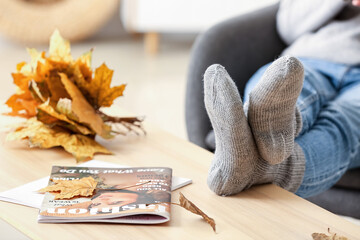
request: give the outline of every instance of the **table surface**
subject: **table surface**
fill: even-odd
[[[290,239],[310,239],[313,232],[327,232],[328,227],[332,231],[352,239],[358,239],[360,235],[359,227],[297,196],[272,184],[257,186],[231,197],[221,197],[216,195],[208,189],[206,182],[207,173],[213,154],[186,141],[171,135],[150,124],[144,124],[147,131],[147,136],[121,136],[109,141],[98,139],[101,143],[114,153],[114,155],[96,155],[95,159],[125,165],[137,167],[148,166],[163,166],[173,168],[173,175],[191,178],[194,183],[173,192],[172,197],[176,202],[180,191],[216,221],[217,233],[213,232],[210,226],[198,216],[184,210],[177,206],[172,206],[170,223],[148,226],[142,225],[111,224],[95,223],[59,224],[37,224],[38,209],[32,208],[0,201],[0,217],[27,236],[34,239],[163,239],[235,239]],[[0,192],[49,175],[52,165],[76,165],[74,158],[60,148],[47,150],[30,148],[23,142],[5,142],[5,134],[3,131],[0,135],[0,167]]]

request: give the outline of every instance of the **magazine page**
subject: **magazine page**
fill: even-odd
[[[97,184],[94,194],[90,197],[75,197],[71,199],[61,200],[56,200],[54,194],[46,192],[41,208],[38,222],[104,222],[153,224],[167,222],[170,218],[171,186],[172,172],[171,168],[157,167],[131,168],[101,168],[53,166],[50,178],[54,180],[71,180],[84,178],[90,176],[96,180]],[[51,180],[48,184],[54,184]]]

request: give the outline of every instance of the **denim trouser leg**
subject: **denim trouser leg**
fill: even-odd
[[[303,181],[297,192],[297,194],[303,197],[314,195],[326,190],[336,183],[348,168],[356,167],[360,165],[359,141],[359,134],[354,134],[354,131],[359,131],[360,111],[358,107],[360,103],[360,92],[359,87],[355,87],[360,80],[351,77],[347,80],[349,84],[344,84],[349,67],[317,60],[301,59],[305,70],[303,88],[297,102],[297,106],[300,110],[303,121],[303,127],[296,141],[302,148],[304,152],[306,160],[306,167]],[[250,79],[245,90],[245,101],[247,101],[249,93],[259,80],[269,65],[265,65]],[[353,76],[360,76],[360,74],[353,74]]]
[[[360,167],[360,82],[340,94],[337,98],[330,102],[321,110],[317,119],[310,131],[298,137],[295,141],[302,147],[306,160],[306,168],[302,184],[296,193],[302,197],[308,197],[319,193],[328,189],[334,185],[347,170],[351,168]]]

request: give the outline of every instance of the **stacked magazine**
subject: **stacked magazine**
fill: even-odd
[[[53,193],[46,192],[39,214],[38,222],[43,223],[78,222],[102,222],[123,223],[146,224],[153,224],[162,223],[170,220],[171,185],[172,177],[172,169],[163,167],[126,168],[105,168],[83,167],[76,167],[54,166],[51,173],[49,185],[54,184],[52,180],[72,180],[90,177],[96,180],[97,184],[95,191],[90,197],[74,197],[70,199],[56,199]]]

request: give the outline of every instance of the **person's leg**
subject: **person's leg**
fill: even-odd
[[[297,100],[296,105],[301,114],[302,122],[302,128],[299,135],[301,135],[309,130],[314,123],[322,107],[329,101],[335,98],[337,94],[337,90],[334,82],[337,76],[331,73],[331,75],[326,75],[317,69],[319,64],[324,70],[326,66],[332,70],[335,66],[329,66],[327,62],[317,60],[303,59],[299,58],[304,67],[304,78],[302,90]],[[260,68],[249,80],[245,87],[244,100],[245,105],[248,105],[250,92],[258,85],[260,80],[268,67],[272,64],[270,63]]]
[[[296,142],[300,145],[304,152],[306,160],[306,168],[303,181],[296,194],[302,197],[308,197],[317,194],[326,190],[335,184],[346,171],[347,169],[360,167],[360,78],[358,81],[347,85],[341,89],[340,94],[333,100],[326,104],[320,112],[316,121],[310,130],[305,134],[297,138]]]
[[[322,99],[332,99],[335,91],[331,85],[327,86],[328,81],[322,81],[323,75],[315,73],[310,77],[304,77],[310,87],[306,88],[310,94],[303,90],[302,94],[308,98],[301,98],[304,110],[309,110],[304,116],[308,115],[313,124],[296,139],[294,153],[304,152],[306,159],[306,169],[302,183],[296,193],[303,197],[314,195],[327,189],[335,183],[347,169],[360,166],[360,148],[359,144],[360,134],[359,126],[360,122],[360,83],[355,81],[341,88],[338,97],[332,101],[323,101]],[[302,162],[301,154],[293,154],[282,163],[275,165],[268,165],[258,154],[253,140],[244,117],[241,100],[236,88],[228,75],[216,74],[212,69],[205,76],[204,82],[205,92],[205,103],[215,131],[217,150],[209,172],[208,183],[211,189],[221,195],[234,194],[257,183],[274,182],[280,186],[295,187],[300,175]],[[323,82],[329,89],[310,88],[318,85]],[[253,165],[259,166],[255,169]]]
[[[298,99],[297,104],[302,116],[304,125],[299,137],[295,140],[302,148],[305,154],[306,160],[306,169],[303,182],[300,188],[298,189],[297,194],[303,197],[307,197],[322,192],[334,185],[345,172],[347,169],[360,167],[360,152],[359,148],[360,130],[360,87],[356,85],[360,82],[360,68],[356,68],[352,69],[348,66],[316,60],[305,60],[303,63],[305,67],[305,76],[303,89]],[[261,74],[261,69],[259,74],[254,74],[258,79],[250,79],[253,81],[258,81]],[[248,95],[251,90],[247,89],[246,92]],[[249,86],[255,86],[254,82]]]
[[[230,77],[222,66],[218,65],[212,65],[206,71],[204,77],[204,84],[205,106],[214,129],[216,141],[216,148],[214,158],[211,164],[208,177],[208,184],[210,188],[219,195],[228,195],[235,194],[255,184],[268,183],[272,182],[290,191],[296,191],[301,183],[305,167],[305,160],[301,149],[296,143],[290,157],[277,165],[271,165],[261,158],[259,154],[250,128],[244,112],[242,102],[238,90]]]
[[[245,108],[248,108],[248,119],[259,150],[262,157],[270,163],[275,164],[282,161],[291,154],[294,142],[294,138],[300,133],[300,135],[308,131],[314,123],[322,106],[335,97],[337,93],[332,83],[333,79],[320,73],[312,68],[316,68],[316,62],[311,62],[312,66],[305,60],[303,62],[305,69],[304,82],[299,98],[297,93],[301,88],[301,82],[297,79],[301,78],[302,68],[300,62],[295,58],[286,56],[274,61],[277,64],[267,65],[262,68],[250,79],[245,91]],[[318,61],[318,64],[326,64],[322,61]],[[285,81],[289,85],[283,85]],[[293,107],[296,100],[296,108]]]

